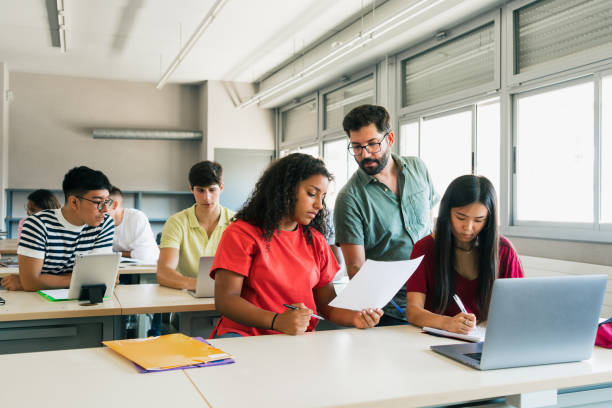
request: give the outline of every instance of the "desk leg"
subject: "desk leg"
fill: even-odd
[[[551,406],[557,404],[557,389],[553,390],[549,390],[527,393],[512,395],[506,397],[506,403],[517,408],[533,408]]]

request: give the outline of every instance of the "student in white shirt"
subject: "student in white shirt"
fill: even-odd
[[[123,257],[132,258],[151,263],[156,264],[159,256],[159,250],[157,245],[148,219],[145,213],[139,210],[131,208],[124,208],[122,205],[123,198],[121,190],[114,186],[109,193],[114,202],[110,208],[110,213],[113,218],[115,227],[115,233],[113,241],[113,252],[120,252]]]

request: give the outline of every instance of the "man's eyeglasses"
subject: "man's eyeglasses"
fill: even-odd
[[[371,142],[365,145],[357,145],[349,144],[348,149],[351,154],[355,156],[359,156],[363,153],[363,149],[370,153],[377,153],[381,151],[381,145],[382,143],[388,135],[390,131],[387,131],[379,142]]]
[[[80,199],[82,199],[90,202],[96,204],[96,206],[97,210],[102,211],[105,207],[109,207],[113,204],[114,200],[109,198],[103,201],[96,201],[80,196],[76,196]]]

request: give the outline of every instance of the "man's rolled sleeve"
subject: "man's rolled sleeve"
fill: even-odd
[[[353,199],[350,195],[341,193],[337,197],[334,210],[335,240],[337,244],[343,243],[347,244],[364,245],[364,238],[363,223],[357,206]]]

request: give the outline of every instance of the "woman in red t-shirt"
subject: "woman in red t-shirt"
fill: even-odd
[[[331,176],[322,161],[309,155],[296,153],[278,160],[268,167],[257,183],[251,196],[224,232],[216,252],[210,276],[215,280],[215,306],[222,316],[212,336],[221,337],[284,333],[294,335],[313,330],[317,323],[312,313],[318,313],[338,325],[366,328],[375,326],[383,313],[381,309],[356,311],[329,307],[328,303],[335,297],[332,281],[339,267],[324,237],[328,232],[328,213],[324,200]],[[290,304],[294,309],[286,308]]]
[[[498,234],[496,193],[490,181],[482,176],[465,175],[454,180],[447,189],[441,201],[434,233],[422,239],[415,244],[410,258],[424,257],[418,268],[408,281],[406,311],[407,319],[413,324],[441,329],[466,335],[478,322],[487,320],[493,283],[496,278],[523,278],[523,271],[518,257],[510,242]],[[462,311],[452,297],[456,294],[465,306],[466,312]]]

